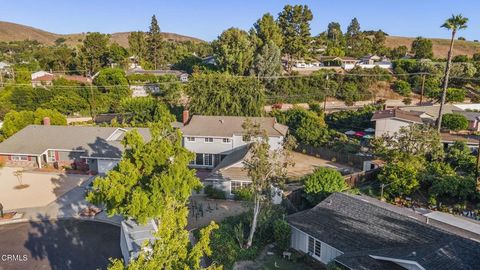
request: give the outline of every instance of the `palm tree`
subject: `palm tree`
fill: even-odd
[[[450,71],[451,68],[452,54],[454,42],[457,31],[463,29],[467,28],[468,18],[464,17],[460,14],[458,15],[452,15],[452,17],[446,20],[444,24],[441,27],[451,30],[451,39],[446,68],[443,83],[443,88],[437,123],[438,132],[440,132],[441,128],[442,121],[443,107],[445,103]]]

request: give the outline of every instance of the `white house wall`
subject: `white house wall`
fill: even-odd
[[[291,247],[297,250],[308,254],[308,234],[294,227],[290,227],[292,228],[291,241]],[[324,264],[327,264],[334,260],[337,257],[344,253],[331,246],[321,241],[318,242],[321,242],[321,247],[320,258],[313,257],[318,260]]]
[[[196,137],[194,141],[188,141],[186,137],[184,137],[184,146],[189,150],[195,153],[218,154],[227,154],[231,152],[233,148],[232,140],[230,140],[230,143],[223,143],[223,138],[213,138],[213,142],[205,142],[204,137]]]
[[[407,127],[412,123],[408,122],[402,121],[392,118],[387,118],[385,119],[380,119],[376,120],[375,133],[375,137],[380,137],[386,134],[392,135],[397,132],[403,127]]]

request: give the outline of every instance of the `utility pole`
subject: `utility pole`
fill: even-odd
[[[425,82],[426,77],[424,73],[422,76],[421,96],[420,99],[420,106],[423,105],[424,90]]]
[[[476,166],[475,175],[478,182],[479,173],[480,157],[480,140],[479,138],[478,144],[477,155],[476,162]]]
[[[327,98],[328,97],[327,93],[329,88],[328,85],[329,80],[329,76],[327,73],[326,78],[326,85],[325,89],[324,100],[323,113],[326,114],[326,110]]]

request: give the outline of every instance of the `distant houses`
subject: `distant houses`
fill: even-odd
[[[138,65],[137,64],[134,68],[127,70],[126,75],[131,77],[131,75],[143,75],[159,77],[162,76],[173,76],[177,78],[180,83],[184,83],[188,82],[188,73],[182,71],[176,70],[145,70]],[[156,81],[148,81],[143,80],[139,81],[130,81],[130,88],[132,92],[132,97],[145,97],[151,94],[158,94],[161,89],[161,83],[157,83]]]
[[[78,75],[76,75],[54,74],[46,71],[39,71],[31,74],[31,81],[32,87],[41,87],[52,86],[54,80],[63,79],[70,81],[74,81],[77,82],[81,84],[91,84],[92,82],[91,78],[86,77]]]
[[[351,57],[324,56],[319,57],[315,59],[308,61],[301,59],[294,61],[293,66],[293,70],[298,71],[307,70],[332,69],[342,69],[347,71],[358,67],[366,69],[370,69],[376,67],[384,69],[392,69],[392,62],[388,58],[375,55],[369,55],[358,59]],[[284,58],[284,62],[286,61]]]

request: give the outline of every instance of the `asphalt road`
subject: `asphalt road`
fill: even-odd
[[[64,220],[62,221],[53,221],[33,222],[5,225],[0,225],[0,270],[50,270],[58,270],[62,269],[71,270],[106,269],[109,263],[108,258],[121,258],[120,241],[120,227],[97,222],[73,220]]]

